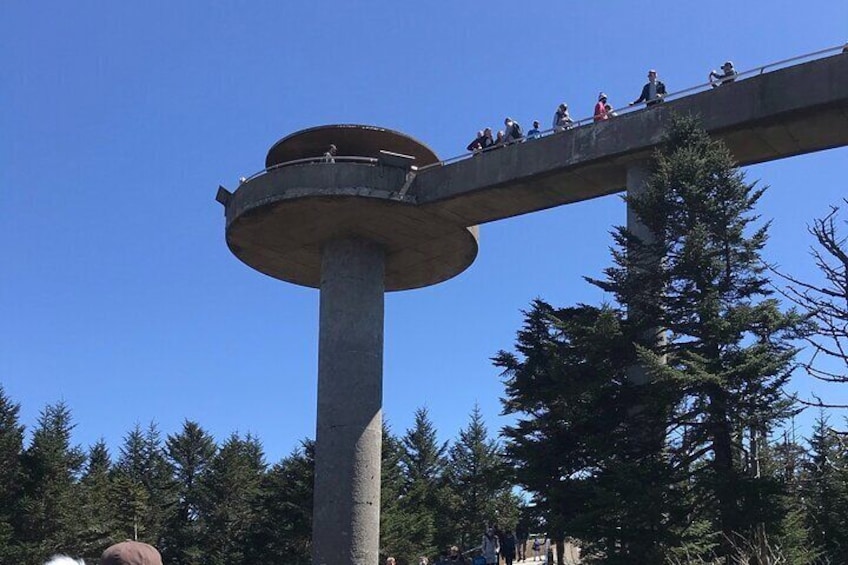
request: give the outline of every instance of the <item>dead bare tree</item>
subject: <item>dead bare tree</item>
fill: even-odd
[[[848,383],[848,244],[848,235],[840,232],[841,224],[848,224],[846,220],[839,221],[840,206],[831,206],[830,212],[822,218],[814,220],[807,230],[816,240],[810,251],[821,278],[815,282],[776,271],[789,283],[782,293],[805,313],[813,328],[807,339],[813,355],[802,365],[808,373],[815,378],[828,383]],[[828,405],[816,396],[816,402],[804,402],[812,406],[848,408],[848,406]],[[848,206],[848,199],[843,199],[843,206]]]

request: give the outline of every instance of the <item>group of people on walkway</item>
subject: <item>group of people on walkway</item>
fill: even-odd
[[[532,546],[528,543],[529,531],[524,521],[520,521],[515,529],[502,529],[493,524],[487,524],[481,539],[480,545],[464,553],[456,544],[443,551],[432,565],[512,565],[516,560],[521,561],[529,559],[527,552],[527,547],[532,547],[534,554],[534,558],[538,558],[543,544],[539,538],[535,539]],[[429,557],[421,556],[418,560],[418,565],[430,565]],[[385,565],[397,565],[397,560],[393,557],[388,557]]]
[[[491,128],[486,128],[477,132],[475,139],[467,145],[467,150],[475,153],[492,148],[527,139],[532,139],[541,136],[538,120],[533,122],[533,128],[524,135],[519,123],[508,116],[504,121],[504,129],[499,131],[494,136]],[[642,103],[649,107],[662,103],[667,95],[666,85],[658,77],[656,69],[650,69],[648,73],[648,81],[643,87],[638,98],[629,103],[630,106]],[[714,88],[734,81],[737,75],[732,61],[727,61],[722,65],[721,71],[711,70],[707,79]],[[600,92],[594,108],[593,117],[594,122],[606,121],[617,115],[614,109],[609,102],[607,94]],[[569,113],[567,103],[560,103],[555,111],[551,126],[554,131],[561,131],[574,127],[574,122]]]

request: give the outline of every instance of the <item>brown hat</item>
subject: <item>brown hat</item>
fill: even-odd
[[[100,559],[99,565],[162,565],[162,558],[158,551],[152,546],[145,543],[128,540],[111,546],[104,551]]]

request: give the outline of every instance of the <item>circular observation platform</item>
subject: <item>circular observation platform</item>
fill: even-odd
[[[325,243],[339,239],[359,238],[378,243],[385,251],[385,291],[394,291],[424,287],[448,280],[465,270],[475,260],[478,249],[478,227],[464,227],[441,216],[421,210],[413,201],[397,199],[403,190],[414,186],[415,168],[399,163],[397,159],[384,159],[381,150],[414,157],[408,164],[418,167],[437,162],[439,158],[427,146],[402,133],[372,126],[332,125],[307,129],[284,137],[271,148],[266,159],[267,170],[241,184],[226,204],[226,239],[230,250],[245,264],[273,278],[309,287],[320,288],[322,247]],[[331,143],[339,149],[334,162],[327,162],[322,157]]]

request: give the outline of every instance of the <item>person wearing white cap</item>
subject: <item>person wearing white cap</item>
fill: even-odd
[[[722,73],[712,70],[709,74],[709,80],[714,88],[727,83],[732,83],[735,79],[737,73],[733,65],[732,61],[726,61],[721,68]]]

